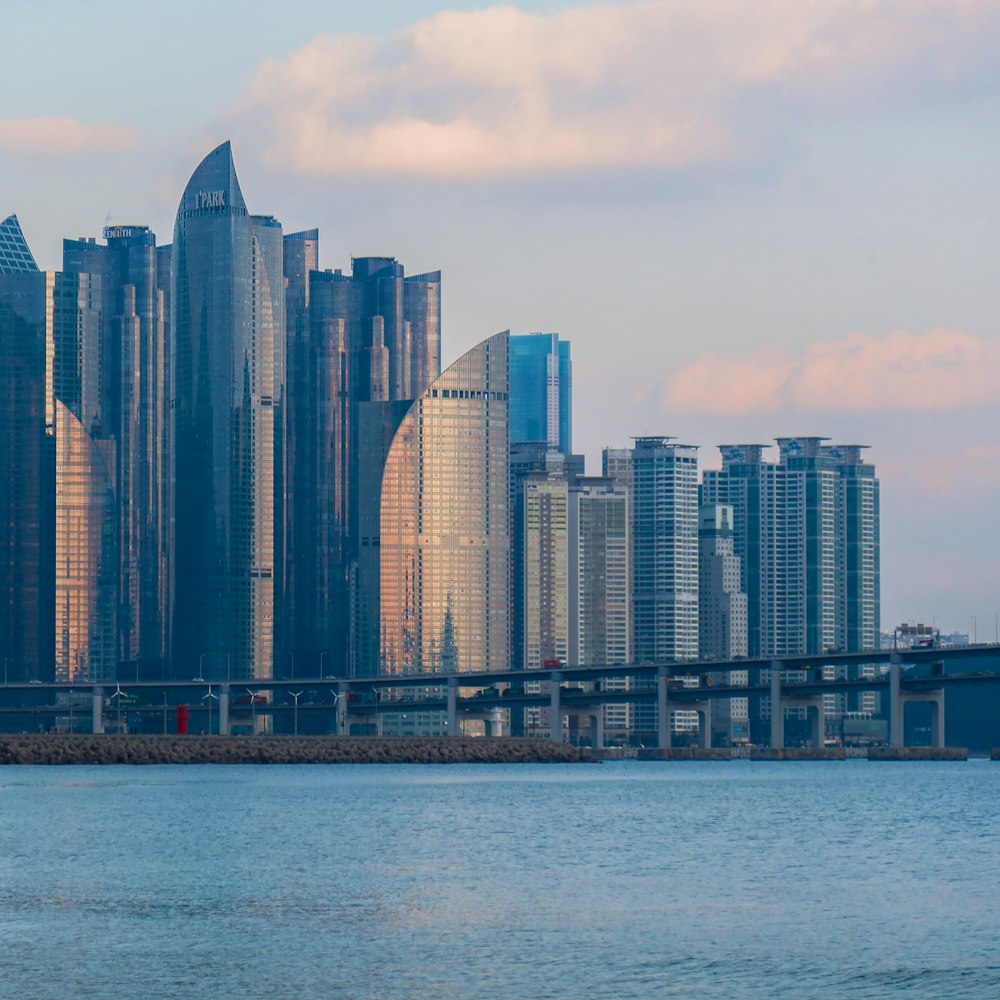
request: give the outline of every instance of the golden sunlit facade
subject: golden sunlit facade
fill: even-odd
[[[380,673],[400,674],[502,670],[509,666],[509,596],[510,552],[508,482],[508,333],[501,333],[484,341],[453,364],[415,401],[394,436],[383,471],[380,511]]]

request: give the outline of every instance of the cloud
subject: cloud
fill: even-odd
[[[1000,7],[995,0],[884,0],[823,0],[822,4],[793,0],[658,0],[642,3],[577,7],[537,16],[506,5],[473,12],[443,12],[385,38],[321,35],[286,59],[266,61],[235,113],[245,124],[246,141],[260,142],[268,162],[307,173],[409,175],[449,178],[513,176],[615,166],[677,167],[739,156],[760,137],[748,132],[778,128],[787,114],[853,101],[868,105],[901,81],[928,80],[947,87],[989,72],[1000,36]]]
[[[75,154],[97,152],[114,152],[134,147],[138,141],[134,128],[113,123],[86,124],[70,117],[52,117],[48,118],[0,118],[0,148],[9,152],[50,155]]]
[[[666,410],[742,416],[780,411],[868,412],[905,411],[942,412],[995,404],[1000,400],[1000,343],[956,331],[932,330],[921,333],[897,331],[880,338],[857,334],[816,344],[798,359],[774,353],[740,358],[706,353],[687,362],[670,379],[663,399]]]

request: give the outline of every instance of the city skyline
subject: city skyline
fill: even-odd
[[[261,29],[222,65],[210,53],[234,6],[137,13],[107,2],[83,14],[62,3],[53,28],[47,14],[13,3],[0,16],[11,49],[0,106],[4,214],[16,212],[41,268],[57,269],[61,238],[96,232],[110,212],[112,223],[148,225],[164,242],[191,164],[232,134],[245,185],[292,230],[318,225],[324,236],[324,267],[345,264],[352,255],[392,252],[416,270],[441,267],[449,289],[442,325],[445,365],[493,329],[552,330],[574,343],[575,443],[595,471],[600,448],[646,434],[669,434],[699,445],[704,468],[720,442],[823,432],[873,445],[883,486],[883,622],[917,619],[991,638],[996,626],[999,541],[987,529],[1000,472],[1000,450],[990,436],[996,413],[996,297],[989,261],[996,151],[989,142],[1000,84],[988,57],[1000,36],[1000,12],[994,3],[971,3],[926,19],[930,3],[877,12],[838,0],[813,11],[766,3],[756,9],[757,29],[724,4],[654,3],[526,3],[488,10],[485,4],[387,3],[375,11],[337,11],[302,2],[295,19],[253,4],[248,14]],[[419,104],[435,108],[437,132],[416,147],[449,149],[450,173],[400,154],[393,123],[421,120]],[[482,157],[491,136],[510,140],[510,107],[526,112],[524,140],[505,157]],[[190,67],[182,79],[141,56],[154,36]],[[493,130],[470,147],[453,144],[463,114]],[[27,59],[43,38],[59,72],[49,74]],[[315,140],[274,154],[288,127]],[[669,54],[694,45],[699,73],[689,72]],[[553,137],[547,161],[530,156],[537,134]],[[627,140],[650,121],[662,123],[642,145]],[[496,58],[513,44],[520,56],[501,73]],[[345,154],[332,160],[323,143],[337,134]],[[420,77],[430,50],[440,71],[431,81]],[[602,139],[599,127],[617,113],[621,129]],[[482,80],[461,54],[476,51]],[[680,65],[667,78],[660,62]]]

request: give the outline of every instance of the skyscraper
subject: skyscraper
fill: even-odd
[[[698,516],[697,449],[691,446],[674,443],[670,437],[636,437],[633,449],[605,449],[603,456],[604,475],[615,479],[629,492],[632,539],[632,602],[633,608],[632,653],[635,662],[652,664],[698,657]],[[648,740],[657,729],[656,706],[636,707],[634,715],[634,729]],[[692,725],[692,713],[674,711],[672,727]]]
[[[249,216],[238,182],[228,141],[208,154],[190,178],[178,209],[172,249],[171,324],[171,470],[174,507],[170,550],[172,601],[171,658],[175,676],[270,677],[274,668],[276,603],[280,596],[279,572],[283,550],[285,339],[282,228],[272,217]]]
[[[99,380],[96,401],[102,419],[94,426],[95,409],[81,409],[86,431],[103,442],[104,461],[113,463],[117,561],[117,636],[115,660],[146,667],[158,675],[166,657],[167,591],[165,570],[167,539],[167,323],[166,296],[159,285],[156,238],[146,226],[113,226],[104,228],[105,246],[92,239],[64,240],[63,250],[64,271],[90,283],[100,310],[101,335],[87,344],[90,368],[96,368]],[[71,371],[67,378],[71,385],[76,379]]]
[[[379,509],[378,526],[369,524],[362,536],[357,585],[371,608],[373,590],[378,592],[378,605],[356,640],[361,646],[377,646],[382,675],[506,669],[509,663],[509,621],[510,549],[507,469],[508,439],[507,333],[489,338],[462,356],[425,390],[407,410],[391,439],[381,476],[365,479],[379,493],[361,499],[362,510]]]
[[[765,461],[762,445],[720,445],[724,465],[720,471],[706,471],[703,477],[703,502],[730,504],[734,509],[734,550],[742,561],[743,584],[748,596],[749,654],[754,657],[826,651],[831,648],[859,651],[876,647],[878,634],[879,542],[879,492],[874,467],[862,461],[862,446],[829,446],[821,437],[777,438],[780,451],[777,463]]]
[[[53,402],[51,396],[51,328],[48,318],[54,280],[38,270],[15,215],[0,221],[0,470],[0,620],[0,649],[5,677],[10,681],[53,678],[55,446]]]
[[[354,258],[351,273],[318,270],[318,232],[314,229],[285,237],[291,411],[288,432],[289,531],[288,590],[285,616],[291,670],[344,674],[348,666],[348,640],[351,631],[350,570],[360,555],[352,541],[359,536],[358,484],[364,473],[358,464],[362,409],[371,417],[381,404],[413,400],[440,374],[440,271],[406,277],[402,265],[392,258]]]
[[[114,680],[117,669],[118,580],[119,570],[116,439],[112,431],[117,395],[104,365],[117,371],[104,350],[104,316],[101,306],[101,280],[98,275],[54,273],[52,325],[56,460],[55,506],[55,675],[57,680],[92,681]]]
[[[569,343],[554,333],[534,333],[510,337],[510,413],[512,442],[545,442],[553,449],[568,455],[572,452],[572,367]]]
[[[699,514],[699,648],[701,657],[707,659],[732,659],[747,656],[747,598],[742,589],[740,560],[733,548],[733,510],[732,506],[708,504],[701,507]],[[747,697],[735,697],[714,702],[712,714],[713,729],[724,738],[724,745],[747,741],[749,737],[749,703]],[[746,685],[749,679],[747,670],[743,669],[724,672],[718,679],[731,685]]]
[[[703,474],[703,501],[733,505],[734,549],[742,561],[743,584],[748,596],[749,655],[768,657],[842,649],[853,652],[877,648],[879,629],[879,487],[873,466],[863,461],[863,445],[827,445],[822,437],[779,438],[778,462],[767,462],[762,445],[723,445],[721,470]],[[828,728],[848,706],[844,695],[828,695],[826,709]],[[829,679],[846,668],[824,667]],[[765,698],[762,707],[766,719],[769,708]]]
[[[613,479],[599,477],[579,477],[569,492],[570,559],[570,618],[569,663],[575,665],[626,664],[632,662],[632,615],[631,540],[628,491]],[[632,706],[625,704],[613,704],[604,707],[604,732],[616,740],[627,739],[633,720]],[[627,690],[627,679],[608,679],[602,685],[605,690]]]

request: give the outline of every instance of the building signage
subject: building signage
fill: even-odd
[[[103,228],[103,237],[105,240],[118,239],[127,239],[146,234],[150,230],[144,226],[108,226]]]
[[[225,207],[225,190],[215,190],[213,191],[200,191],[195,193],[195,210],[211,208]]]

